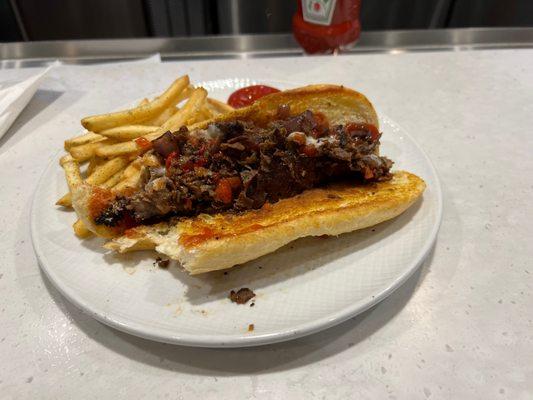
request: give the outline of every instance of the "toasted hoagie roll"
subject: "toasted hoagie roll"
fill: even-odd
[[[74,208],[86,227],[97,235],[111,239],[105,247],[121,252],[146,249],[153,249],[179,261],[184,268],[192,274],[227,268],[264,255],[296,239],[306,236],[335,235],[371,226],[397,216],[411,205],[423,192],[425,185],[421,179],[407,172],[390,172],[391,161],[379,155],[379,129],[377,115],[371,103],[361,94],[341,86],[314,85],[265,96],[251,105],[157,138],[152,142],[153,149],[141,156],[145,166],[137,185],[120,191],[95,187],[83,182],[71,189]]]

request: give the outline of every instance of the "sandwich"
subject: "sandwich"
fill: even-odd
[[[82,182],[71,188],[73,208],[87,228],[97,235],[108,239],[105,247],[120,253],[151,249],[179,262],[191,275],[233,267],[269,253],[299,238],[309,236],[337,235],[372,226],[395,217],[411,206],[423,193],[426,184],[420,177],[405,171],[392,171],[393,161],[379,154],[380,134],[377,115],[372,105],[364,95],[341,86],[327,85],[313,85],[264,96],[251,105],[191,126],[184,126],[175,132],[167,132],[151,142],[139,156],[142,166],[141,178],[137,186],[118,190],[101,188]]]

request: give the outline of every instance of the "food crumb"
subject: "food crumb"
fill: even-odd
[[[254,331],[254,324],[249,324],[248,329],[249,332]]]
[[[253,302],[250,304],[250,308],[251,307],[255,306],[255,303]]]
[[[157,257],[154,263],[153,262],[154,267],[156,264],[161,268],[166,268],[169,266],[170,260],[168,259],[162,259],[161,257]]]
[[[136,272],[136,268],[134,267],[126,267],[125,265],[124,270],[130,275],[132,275]]]
[[[229,297],[232,302],[239,304],[244,304],[254,297],[255,297],[255,293],[251,290],[248,288],[241,288],[236,292],[233,290],[230,291]]]

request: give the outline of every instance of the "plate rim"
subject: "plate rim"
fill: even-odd
[[[215,334],[199,335],[185,334],[169,335],[156,328],[147,328],[142,324],[115,316],[110,318],[104,310],[96,309],[83,300],[82,296],[77,296],[75,290],[61,283],[61,279],[46,265],[45,258],[38,240],[36,211],[37,205],[37,195],[42,189],[45,179],[56,163],[56,156],[61,153],[61,150],[53,157],[42,173],[32,195],[32,200],[30,212],[30,229],[32,244],[39,266],[53,286],[69,301],[82,311],[87,313],[100,322],[118,330],[145,339],[171,344],[195,347],[217,348],[224,347],[231,348],[256,346],[277,343],[306,336],[335,326],[369,309],[386,298],[404,283],[422,264],[431,250],[436,240],[442,221],[443,207],[442,190],[439,176],[431,160],[416,140],[394,120],[380,112],[381,117],[397,127],[406,135],[424,159],[435,182],[434,188],[437,205],[436,221],[423,245],[413,258],[413,261],[403,273],[397,277],[386,287],[376,294],[370,295],[351,305],[323,317],[275,332],[252,335],[225,335]],[[263,80],[270,82],[282,82],[288,84],[289,82],[277,80]],[[245,77],[241,79],[258,80]]]

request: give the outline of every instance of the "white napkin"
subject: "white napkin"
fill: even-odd
[[[44,77],[50,70],[50,69],[59,64],[57,61],[43,71],[22,81],[0,82],[0,138],[2,137],[28,103],[35,93]]]

